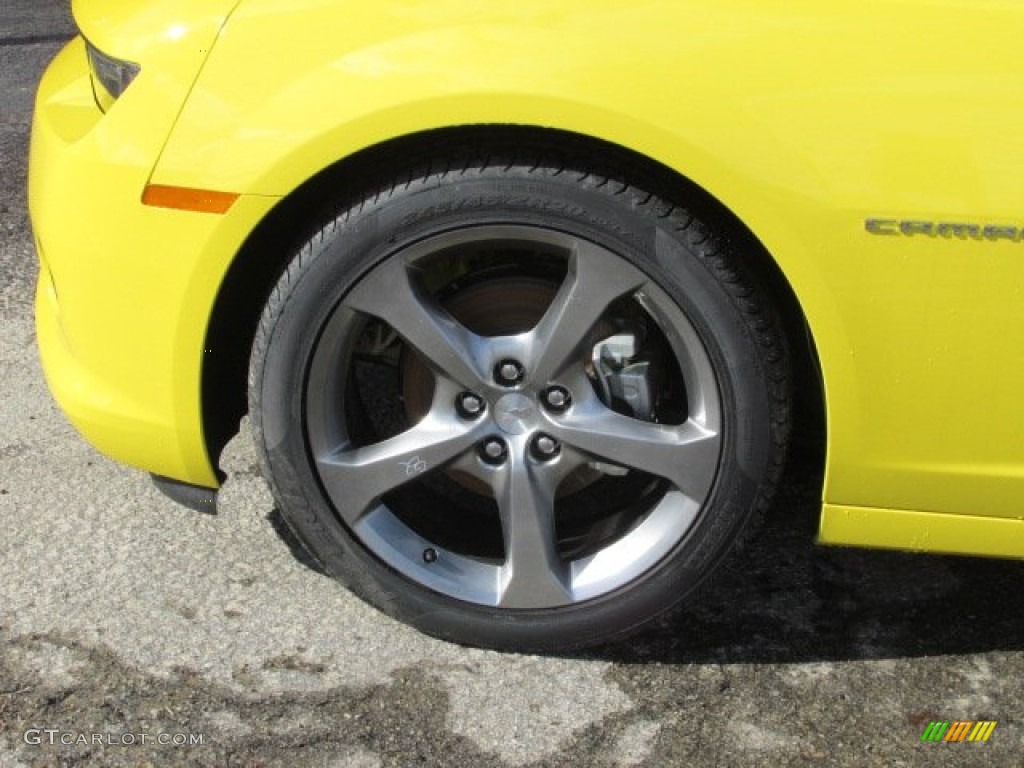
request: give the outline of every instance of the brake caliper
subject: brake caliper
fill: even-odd
[[[600,399],[610,408],[622,414],[645,421],[653,421],[655,405],[651,385],[652,364],[650,360],[637,360],[638,344],[636,334],[626,332],[612,335],[594,345],[591,354],[593,377]],[[601,461],[590,461],[590,467],[607,475],[620,476],[627,474],[629,469],[619,465]]]
[[[592,348],[591,360],[599,395],[606,405],[616,411],[643,421],[653,421],[655,404],[652,396],[651,377],[651,360],[635,360],[637,353],[637,337],[632,333],[620,333],[607,337]]]

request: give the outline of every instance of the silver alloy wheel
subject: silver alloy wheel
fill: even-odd
[[[697,332],[678,306],[643,272],[613,251],[572,235],[533,226],[477,226],[434,236],[394,253],[363,276],[330,315],[317,342],[306,384],[305,421],[309,447],[319,479],[338,516],[365,547],[396,572],[439,593],[470,603],[513,609],[555,608],[589,600],[621,588],[649,570],[685,538],[711,492],[721,453],[721,408],[715,372]],[[458,322],[422,278],[425,267],[455,249],[488,248],[509,244],[536,248],[564,261],[564,278],[536,326],[510,335],[482,335]],[[636,306],[665,341],[685,389],[685,413],[677,422],[661,423],[624,414],[601,397],[588,367],[597,328],[611,305],[624,301]],[[430,368],[434,386],[425,415],[397,434],[368,442],[356,438],[346,401],[355,349],[370,319],[381,321]],[[387,503],[389,493],[429,477],[455,471],[490,490],[500,523],[504,554],[499,558],[451,549],[410,524]],[[606,475],[612,483],[620,475],[639,471],[661,479],[659,495],[614,537],[572,559],[561,554],[557,535],[560,486],[581,469]],[[552,386],[569,398],[550,397]]]

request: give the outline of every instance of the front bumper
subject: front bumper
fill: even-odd
[[[33,126],[29,179],[29,205],[41,264],[36,300],[37,341],[49,387],[72,423],[97,449],[120,461],[166,477],[214,488],[218,481],[204,442],[201,412],[201,375],[207,324],[223,275],[250,232],[276,202],[275,198],[242,195],[225,215],[195,213],[144,206],[140,198],[190,84],[179,87],[172,79],[134,84],[105,116],[94,103],[82,39],[74,39],[53,61],[40,84]]]

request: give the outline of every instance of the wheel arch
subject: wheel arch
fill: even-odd
[[[252,232],[231,263],[215,299],[208,326],[205,349],[210,350],[202,369],[201,398],[204,439],[211,462],[217,467],[223,449],[238,430],[241,418],[246,414],[248,362],[259,319],[266,300],[295,249],[342,205],[374,192],[374,185],[412,170],[426,169],[424,158],[442,158],[454,147],[477,146],[502,154],[560,152],[619,171],[625,176],[654,186],[672,200],[678,200],[718,231],[726,233],[745,254],[781,316],[793,363],[795,445],[810,445],[814,463],[823,463],[825,430],[824,383],[812,332],[796,292],[774,256],[744,221],[711,193],[681,173],[649,157],[622,146],[577,133],[530,126],[469,125],[420,132],[382,142],[333,163],[286,195]]]

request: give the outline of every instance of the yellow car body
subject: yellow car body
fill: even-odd
[[[277,0],[78,0],[73,10],[84,37],[100,51],[138,64],[142,71],[104,114],[96,102],[83,37],[75,38],[54,60],[40,85],[31,147],[30,204],[41,262],[37,302],[38,337],[46,375],[57,400],[84,437],[113,458],[188,484],[217,487],[216,452],[204,420],[204,369],[223,351],[208,345],[211,316],[230,268],[241,269],[252,233],[312,178],[388,141],[490,125],[551,129],[620,145],[688,179],[722,204],[762,243],[792,288],[816,351],[826,406],[827,452],[820,535],[821,542],[1024,558],[1024,145],[1019,138],[1024,119],[1024,11],[1016,2],[904,0],[765,3],[761,0],[614,2],[607,0],[499,3],[381,1],[375,4]],[[170,203],[144,204],[146,190],[171,189]],[[226,211],[213,212],[201,202],[221,195]]]

